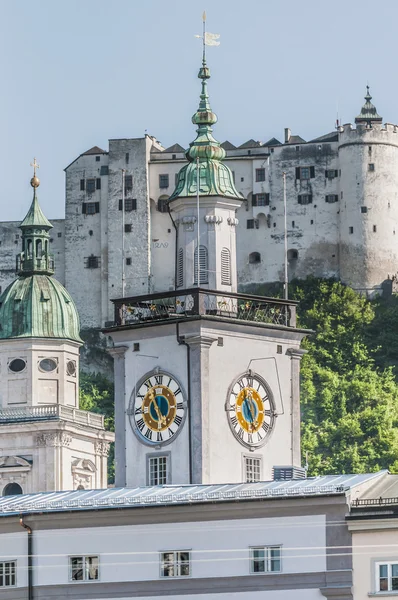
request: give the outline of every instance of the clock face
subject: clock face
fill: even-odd
[[[137,386],[133,400],[132,419],[133,429],[142,442],[152,445],[158,445],[171,442],[175,437],[182,427],[185,418],[186,408],[186,402],[180,385],[174,377],[164,372],[159,372],[149,376]]]
[[[258,447],[264,445],[272,431],[275,418],[275,407],[272,393],[269,387],[266,383],[260,376],[250,373],[246,373],[238,377],[230,387],[226,404],[226,408],[229,424],[233,434],[241,444],[247,447]]]

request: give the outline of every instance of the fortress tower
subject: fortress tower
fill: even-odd
[[[373,290],[378,293],[384,280],[391,279],[398,269],[398,126],[389,124],[382,125],[382,120],[371,101],[368,86],[364,105],[359,116],[355,119],[356,129],[349,124],[339,128],[339,164],[340,168],[339,187],[340,213],[339,212],[340,249],[339,256],[341,280],[355,288],[371,295]]]

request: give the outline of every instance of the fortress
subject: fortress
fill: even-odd
[[[311,275],[336,278],[371,296],[393,288],[398,261],[398,125],[383,124],[367,90],[364,104],[353,125],[338,126],[335,131],[307,142],[286,128],[283,143],[274,138],[264,143],[251,140],[237,147],[227,141],[221,145],[226,154],[225,163],[231,169],[236,188],[245,198],[233,221],[237,231],[237,277],[239,290],[246,290],[253,284],[283,281],[284,268],[284,224],[283,173],[286,173],[288,260],[289,279]],[[110,139],[108,151],[95,146],[82,154],[66,167],[65,220],[51,220],[54,227],[50,240],[51,250],[56,258],[56,276],[74,298],[84,327],[100,327],[114,319],[111,298],[144,294],[175,289],[183,275],[178,268],[176,234],[181,224],[187,233],[193,228],[197,215],[193,205],[191,215],[183,215],[184,223],[176,223],[177,215],[169,210],[168,198],[174,193],[179,171],[186,162],[185,151],[178,143],[165,149],[152,135],[134,139]],[[16,255],[19,249],[19,223],[3,222],[0,226],[1,253],[0,283],[3,290],[14,279]],[[200,283],[207,284],[215,275],[207,263],[207,252],[212,249],[204,248],[200,255]],[[222,227],[216,217],[211,223],[204,220],[199,226],[208,229]],[[123,215],[122,170],[125,170]],[[214,267],[221,272],[222,257]],[[121,293],[124,270],[125,292]]]

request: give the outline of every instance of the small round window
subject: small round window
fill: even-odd
[[[57,365],[56,361],[50,358],[45,358],[40,361],[39,366],[42,371],[50,372],[55,370],[57,366]]]
[[[9,368],[11,371],[16,373],[21,372],[25,369],[26,365],[26,363],[23,359],[17,358],[12,360],[9,364]]]
[[[67,362],[67,374],[70,376],[74,376],[76,373],[76,365],[75,361],[71,361],[73,360]]]

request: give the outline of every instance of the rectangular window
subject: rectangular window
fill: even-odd
[[[132,262],[132,261],[131,257],[127,257],[126,260],[126,264],[127,266],[131,266]]]
[[[0,564],[0,588],[5,587],[9,587],[16,586],[16,561],[2,561]]]
[[[312,195],[304,194],[298,196],[298,203],[302,205],[306,205],[312,203]]]
[[[109,167],[104,165],[102,167],[101,165],[100,174],[102,176],[104,176],[109,174]]]
[[[90,581],[99,579],[99,556],[75,556],[73,557],[69,557],[70,579],[72,581]]]
[[[398,591],[398,562],[391,562],[387,563],[376,563],[376,591],[379,592]]]
[[[99,260],[97,256],[92,255],[87,258],[86,267],[89,268],[98,268],[99,266]]]
[[[129,162],[129,153],[126,153],[125,156],[125,161],[127,165]]]
[[[375,165],[374,163],[370,163],[368,166],[369,171],[374,171],[375,169]]]
[[[235,171],[232,171],[233,182],[235,183]]]
[[[261,457],[249,457],[244,457],[245,469],[245,478],[247,483],[253,482],[257,482],[261,481]]]
[[[307,167],[296,167],[296,179],[303,180],[307,180],[315,177],[315,168],[314,166],[311,166]]]
[[[99,212],[99,203],[93,202],[84,203],[86,204],[86,209],[85,214],[91,215],[95,214]]]
[[[375,225],[373,225],[373,232],[376,232],[377,230],[377,226]]]
[[[354,232],[354,228],[353,227],[349,227],[349,234],[353,234]]]
[[[170,551],[161,553],[161,577],[185,577],[190,575],[190,552],[186,550],[184,551]]]
[[[168,188],[169,186],[169,175],[167,174],[160,174],[159,177],[159,187],[162,188]]]
[[[179,173],[176,173],[175,176],[175,186],[177,186]]]
[[[132,175],[125,175],[124,184],[125,182],[125,192],[126,194],[132,190],[133,186],[133,180]]]
[[[257,168],[255,172],[256,180],[256,182],[261,182],[265,181],[265,168]]]
[[[99,190],[101,189],[101,180],[100,178],[96,178],[96,189]]]
[[[325,196],[325,201],[329,203],[333,203],[338,202],[338,195],[333,194],[329,194]]]
[[[248,219],[247,222],[247,229],[259,229],[259,220],[257,219]]]
[[[135,199],[125,199],[125,212],[130,212],[137,209],[137,200]],[[122,199],[120,199],[119,202],[119,210],[122,210]]]
[[[57,235],[58,238],[61,238],[62,237],[62,233],[60,232],[58,232]]]
[[[361,209],[361,213],[367,213],[367,208],[366,206],[362,206]]]
[[[292,221],[292,228],[296,227],[295,226],[295,221]]]
[[[124,228],[125,233],[130,233],[132,230],[132,225],[130,224],[126,224],[125,223]]]
[[[165,485],[167,482],[167,456],[156,456],[149,458],[148,467],[148,483],[150,486]]]
[[[96,162],[99,162],[100,160],[100,156],[96,156]]]
[[[262,547],[254,547],[250,548],[250,573],[281,572],[281,546],[264,546]]]
[[[325,171],[325,178],[331,179],[339,177],[338,176],[338,170],[330,169],[329,169]]]
[[[80,181],[80,191],[84,191],[85,189],[85,181],[86,180],[82,179]]]
[[[252,197],[252,206],[269,206],[270,200],[270,194],[268,193],[261,193],[257,194],[253,194]]]
[[[95,192],[96,186],[96,179],[88,179],[86,183],[86,190],[88,193],[92,193]]]

